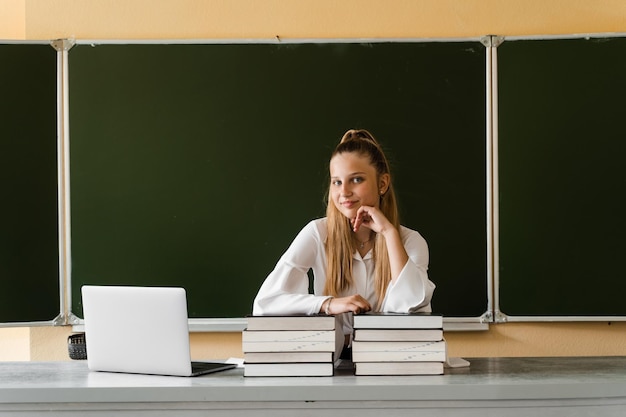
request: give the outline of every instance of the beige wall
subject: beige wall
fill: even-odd
[[[445,332],[450,356],[461,357],[567,356],[626,356],[626,322],[608,323],[514,323],[491,325],[489,331],[471,332]],[[10,328],[0,329],[0,361],[22,361],[69,360],[67,348],[67,338],[72,332],[71,327],[35,327],[31,328]],[[190,337],[192,359],[223,359],[233,357],[242,358],[241,333],[192,333]]]
[[[0,328],[0,361],[26,361],[30,360],[30,328],[11,328]]]
[[[26,39],[25,28],[25,0],[0,0],[0,39]]]
[[[512,36],[559,35],[626,32],[626,0],[294,0],[0,0],[0,40],[47,40],[60,38],[93,39],[256,39],[281,38],[449,38],[478,37],[489,34]],[[549,356],[626,355],[626,322],[611,323],[512,323],[493,325],[485,332],[446,332],[451,356]],[[72,332],[70,327],[0,328],[0,360],[67,360],[67,336]],[[197,359],[241,357],[241,339],[239,333],[192,333],[192,356]]]
[[[475,357],[564,356],[617,356],[626,355],[626,322],[603,323],[512,323],[491,325],[489,332],[446,332],[446,339],[448,343],[450,356]]]
[[[0,39],[20,39],[41,40],[70,37],[82,39],[140,39],[275,38],[355,38],[368,37],[401,38],[477,37],[488,34],[507,35],[535,35],[626,32],[626,2],[622,0],[343,0],[60,0],[1,0],[0,5]]]

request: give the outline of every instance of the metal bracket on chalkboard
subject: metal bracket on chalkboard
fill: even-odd
[[[487,311],[481,316],[480,317],[480,323],[491,323],[495,320],[493,320],[493,315],[491,311]]]
[[[75,45],[75,41],[72,39],[57,39],[59,40],[55,40],[51,41],[51,46],[57,51],[68,51]]]
[[[508,322],[508,316],[500,311],[498,310],[496,310],[495,315],[495,323],[504,323]]]
[[[53,325],[56,326],[71,325],[75,325],[80,323],[80,319],[72,313],[68,313],[70,314],[59,314],[52,322]]]
[[[486,47],[497,47],[501,45],[504,41],[505,40],[504,36],[488,35],[483,37],[482,37],[480,41]]]

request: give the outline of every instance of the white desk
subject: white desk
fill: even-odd
[[[424,415],[430,417],[471,416],[481,417],[492,416],[561,416],[566,417],[589,416],[626,416],[626,357],[601,358],[514,358],[470,359],[471,368],[449,370],[442,376],[404,377],[356,377],[344,371],[333,377],[305,378],[243,378],[241,368],[195,378],[170,377],[89,372],[84,361],[64,362],[18,362],[0,363],[0,415],[39,416],[46,410],[46,416],[61,416],[74,412],[80,416],[103,415],[130,416],[238,416],[245,415],[281,417],[320,416],[328,417],[333,415],[368,417],[415,416]]]

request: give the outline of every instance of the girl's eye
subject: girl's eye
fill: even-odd
[[[337,180],[335,180],[330,183],[335,186],[339,186],[341,185],[341,181]]]
[[[363,178],[359,177],[356,177],[352,179],[353,182],[358,184],[359,183],[363,182]]]

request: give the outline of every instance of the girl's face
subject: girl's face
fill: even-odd
[[[370,164],[369,158],[353,152],[336,154],[330,161],[330,175],[331,179],[330,190],[330,196],[337,209],[345,216],[350,219],[354,219],[360,206],[372,206],[378,208],[380,200],[380,193],[386,191],[387,184],[386,180],[387,174],[385,174],[378,179],[375,167]]]

